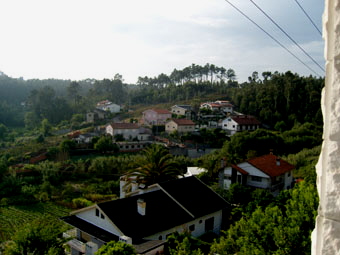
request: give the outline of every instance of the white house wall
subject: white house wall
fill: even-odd
[[[238,166],[243,169],[250,174],[248,175],[250,176],[256,176],[264,178],[270,178],[269,176],[258,169],[247,162],[244,162],[237,165]]]
[[[180,233],[185,231],[189,231],[189,227],[194,224],[195,226],[195,230],[191,232],[191,236],[198,237],[205,233],[205,221],[210,218],[214,216],[214,223],[213,232],[217,233],[218,235],[221,229],[222,219],[222,210],[213,213],[205,216],[194,220],[185,224],[181,225],[165,231],[160,232],[156,234],[149,236],[144,239],[149,240],[166,240],[167,236],[173,233],[178,232]]]
[[[247,178],[247,185],[258,188],[261,188],[266,189],[271,187],[271,182],[269,178],[265,178],[261,177],[261,181],[254,181],[251,176],[248,175]]]
[[[122,235],[118,228],[117,228],[110,222],[106,216],[105,217],[103,220],[100,216],[96,216],[96,209],[98,209],[102,215],[102,211],[97,207],[92,208],[92,209],[77,213],[77,217],[78,217],[92,224],[118,236]]]

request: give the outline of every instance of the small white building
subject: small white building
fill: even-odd
[[[99,109],[113,113],[117,113],[121,111],[121,109],[120,105],[115,104],[108,100],[103,100],[105,101],[101,101],[97,103],[96,108]]]
[[[134,123],[112,123],[106,126],[106,134],[109,134],[114,137],[116,135],[121,135],[123,136],[125,140],[131,140],[138,137],[139,133],[139,129],[140,129],[138,125]]]
[[[208,109],[215,112],[217,111],[225,113],[229,113],[229,114],[233,113],[233,108],[234,106],[228,101],[218,100],[214,102],[209,102],[201,103],[200,108],[201,109]]]
[[[272,154],[268,154],[263,156],[254,158],[238,164],[229,166],[224,168],[220,173],[220,184],[224,189],[228,189],[232,183],[239,183],[243,185],[252,187],[257,188],[266,189],[270,190],[273,194],[278,194],[279,191],[292,188],[293,179],[292,172],[294,166],[276,156]]]
[[[223,120],[222,123],[222,129],[228,131],[230,135],[234,135],[236,132],[247,131],[253,131],[261,127],[261,122],[256,119],[255,117],[248,115],[237,115],[235,116],[230,116]]]
[[[189,105],[175,105],[171,107],[171,113],[179,116],[189,116],[190,118],[191,114],[192,107]]]

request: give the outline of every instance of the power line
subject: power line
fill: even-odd
[[[310,67],[299,58],[286,47],[281,43],[274,37],[265,30],[248,16],[244,13],[238,8],[234,5],[228,0],[224,0],[228,3],[235,9],[251,22],[256,26],[268,36],[283,48],[295,58],[302,64],[315,74],[318,76],[322,76],[319,74]]]
[[[322,33],[317,26],[313,21],[311,18],[301,5],[297,0],[294,0],[298,5],[310,21],[317,30],[322,37]]]
[[[286,32],[283,28],[279,25],[264,11],[252,0],[250,0],[255,6],[256,7],[269,19],[271,20],[273,24],[274,24],[290,39],[299,49],[305,53],[305,55],[309,57],[323,72],[325,72],[324,68],[319,65],[302,47]]]

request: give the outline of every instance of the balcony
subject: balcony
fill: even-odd
[[[86,244],[76,239],[73,239],[67,242],[67,244],[73,249],[78,251],[82,253],[85,253],[86,249]]]
[[[283,190],[284,186],[284,183],[282,182],[277,182],[279,183],[274,183],[272,184],[270,189],[272,192],[278,190]]]

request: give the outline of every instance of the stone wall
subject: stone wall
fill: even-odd
[[[317,166],[317,184],[320,201],[316,222],[316,226],[312,235],[312,255],[329,255],[340,254],[340,0],[325,0],[325,9],[323,19],[323,34],[325,41],[326,79],[326,83],[322,95],[322,107],[324,123],[323,144],[322,149]]]

